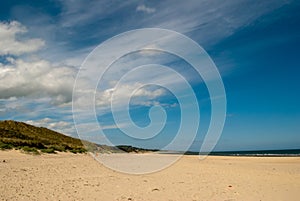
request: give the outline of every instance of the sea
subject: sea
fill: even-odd
[[[282,150],[262,150],[244,151],[214,151],[209,153],[208,155],[223,156],[249,156],[254,157],[252,156],[263,157],[289,157],[300,156],[300,149],[286,149]],[[202,153],[189,151],[184,154],[186,155],[207,155],[207,153]]]

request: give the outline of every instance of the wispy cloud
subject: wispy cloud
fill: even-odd
[[[136,11],[139,11],[144,12],[150,14],[155,12],[157,10],[155,8],[147,7],[144,5],[139,5],[136,9]]]
[[[51,58],[52,62],[60,60],[65,62],[70,61],[78,67],[86,55],[91,50],[102,41],[122,32],[134,29],[141,28],[155,27],[169,29],[185,34],[189,36],[200,44],[206,46],[217,43],[221,40],[231,35],[237,30],[250,24],[260,17],[292,1],[289,0],[285,1],[265,1],[254,4],[252,1],[227,1],[223,2],[207,0],[186,2],[182,1],[176,2],[176,4],[172,1],[159,1],[155,2],[155,8],[144,4],[139,4],[135,1],[110,1],[106,0],[102,1],[91,0],[83,1],[68,1],[56,0],[61,7],[61,12],[55,16],[49,16],[44,14],[33,19],[24,19],[23,15],[19,16],[16,14],[17,19],[25,23],[29,30],[33,31],[36,35],[41,35],[47,44],[47,49],[38,52],[47,58]],[[20,7],[17,13],[25,12],[27,8]],[[141,15],[141,12],[151,12],[151,15]],[[122,23],[120,23],[120,18],[122,18]],[[84,49],[88,51],[79,51]]]
[[[105,1],[90,0],[86,1],[81,0],[76,2],[71,1],[57,0],[62,6],[62,11],[60,14],[60,24],[64,27],[76,27],[94,23],[95,20],[103,20],[108,16],[112,14],[120,11],[120,10],[125,8],[133,2],[127,1],[120,1],[116,2],[110,1],[105,0]]]

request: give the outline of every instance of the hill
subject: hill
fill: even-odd
[[[81,140],[67,136],[62,134],[43,127],[36,127],[22,122],[18,122],[10,120],[6,120],[4,121],[0,121],[0,149],[10,149],[12,148],[21,149],[28,152],[32,152],[37,153],[41,152],[50,153],[55,153],[55,151],[69,151],[75,153],[82,153],[87,151],[83,144]],[[93,147],[93,143],[83,142]]]
[[[141,153],[152,152],[156,152],[160,150],[156,149],[147,149],[135,147],[128,145],[117,145],[119,146],[115,146],[120,150],[128,153]]]
[[[78,139],[70,137],[52,130],[42,127],[37,127],[26,123],[9,120],[0,121],[0,149],[20,149],[26,152],[30,152],[38,154],[41,152],[46,153],[56,153],[56,151],[69,151],[73,153],[83,153],[88,151],[102,153],[142,153],[151,151],[156,151],[158,150],[153,150],[134,147],[129,145],[120,145],[115,147],[113,146],[101,145]]]

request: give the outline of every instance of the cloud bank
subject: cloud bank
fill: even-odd
[[[26,27],[20,24],[20,23],[16,21],[12,21],[10,22],[0,22],[0,55],[14,55],[18,56],[23,54],[28,53],[34,52],[40,49],[45,45],[45,41],[44,41],[40,39],[18,39],[21,35],[26,33],[27,31]]]

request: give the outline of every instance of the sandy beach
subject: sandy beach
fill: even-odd
[[[1,178],[0,189],[0,200],[160,200],[164,201],[189,200],[258,200],[299,200],[300,194],[300,157],[232,157],[210,156],[202,161],[196,156],[185,156],[168,168],[152,174],[134,175],[120,173],[107,168],[96,161],[88,154],[75,154],[67,153],[35,155],[24,154],[17,151],[0,151],[0,174]]]

